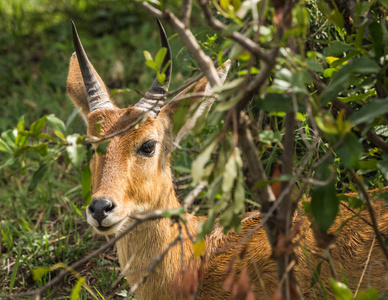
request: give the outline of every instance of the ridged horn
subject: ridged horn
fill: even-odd
[[[73,42],[77,57],[83,80],[86,90],[87,98],[90,112],[97,110],[114,109],[114,107],[105,88],[98,78],[99,78],[88,58],[80,40],[74,23],[71,19],[73,38]]]
[[[165,81],[163,85],[158,81],[157,75],[151,87],[144,97],[142,98],[133,106],[144,111],[149,111],[156,115],[159,113],[167,94],[170,83],[171,78],[172,66],[172,59],[171,50],[166,33],[159,19],[156,20],[158,25],[161,42],[161,47],[167,48],[167,52],[164,59],[161,67],[159,72],[161,72],[169,62],[169,65],[165,72],[166,77]]]

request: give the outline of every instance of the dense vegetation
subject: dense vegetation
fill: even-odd
[[[177,193],[183,196],[202,180],[208,182],[208,189],[197,200],[199,213],[210,216],[200,231],[202,236],[212,230],[216,216],[227,230],[239,228],[242,214],[260,206],[250,185],[245,181],[247,165],[243,165],[241,152],[236,148],[235,112],[242,109],[251,120],[255,143],[263,164],[266,177],[270,178],[274,167],[287,149],[292,169],[284,170],[279,182],[292,182],[296,200],[314,195],[311,205],[305,204],[306,212],[311,213],[321,231],[326,233],[338,211],[339,199],[348,201],[354,209],[366,209],[364,197],[334,196],[351,191],[360,192],[360,186],[352,174],[356,172],[366,189],[384,187],[388,176],[388,150],[376,142],[376,137],[385,144],[388,135],[387,16],[387,1],[360,1],[350,10],[345,1],[295,1],[288,19],[280,20],[277,1],[263,1],[243,11],[242,6],[250,1],[223,0],[210,5],[212,13],[228,27],[220,32],[206,25],[198,7],[194,4],[190,27],[206,54],[217,62],[232,58],[232,68],[226,86],[210,112],[206,126],[196,126],[192,138],[182,141],[181,146],[190,151],[174,151],[173,162]],[[134,1],[35,1],[12,0],[0,2],[0,98],[3,106],[0,112],[0,212],[0,294],[17,294],[42,287],[63,268],[97,248],[104,241],[93,236],[84,219],[84,210],[90,199],[89,148],[83,143],[85,128],[66,95],[65,85],[69,58],[73,51],[70,18],[76,23],[89,57],[109,88],[113,99],[121,108],[135,102],[149,87],[156,73],[146,65],[143,51],[147,50],[155,57],[159,44],[154,17]],[[128,288],[120,275],[115,253],[112,248],[65,278],[61,284],[48,290],[44,296],[50,299],[72,297],[120,298],[125,297]],[[266,80],[247,100],[240,92],[266,65],[228,37],[228,32],[239,31],[265,49],[279,48]],[[198,64],[171,27],[166,26],[173,52],[173,71],[172,90],[199,71]],[[164,7],[180,15],[180,1],[165,1]],[[183,125],[187,110],[183,103],[176,121],[177,128]],[[291,135],[296,145],[286,146],[285,135]],[[255,183],[258,188],[274,182],[266,179]],[[369,290],[370,299],[379,299],[374,290]],[[287,127],[287,116],[293,119],[293,125]],[[349,294],[345,287],[338,297]],[[333,282],[333,291],[340,286]]]

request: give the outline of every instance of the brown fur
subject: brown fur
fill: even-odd
[[[125,224],[117,229],[116,235],[131,222],[129,215],[159,209],[169,209],[180,206],[173,189],[169,158],[172,141],[172,119],[176,106],[172,104],[164,107],[156,119],[149,115],[143,124],[112,138],[105,155],[94,155],[91,164],[93,191],[93,198],[106,197],[113,200],[116,206],[114,210],[116,217],[125,220]],[[242,237],[259,223],[261,219],[256,212],[242,221],[242,233],[231,232],[225,237],[220,228],[216,228],[205,240],[207,250],[205,255],[207,259],[204,278],[200,295],[200,299],[226,299],[231,295],[223,289],[223,284],[228,274],[234,270],[238,275],[246,265],[257,299],[268,299],[273,295],[278,286],[277,274],[275,264],[271,258],[271,250],[263,228],[255,232],[243,246],[239,242]],[[145,274],[145,270],[155,257],[168,247],[179,233],[177,225],[172,226],[169,219],[161,219],[144,223],[128,234],[116,244],[122,271],[126,274],[128,282],[132,285]],[[343,227],[332,251],[333,259],[338,279],[343,271],[353,292],[364,268],[374,235],[372,228],[358,218],[353,218]],[[81,114],[87,119],[89,136],[102,136],[113,133],[128,126],[140,111],[133,108],[89,112],[83,85],[78,66],[73,58],[71,59],[67,89],[75,105],[82,108]],[[193,258],[193,246],[185,234],[184,249],[184,265],[181,266],[181,249],[179,245],[173,247],[136,293],[140,299],[172,299],[171,288],[175,276],[181,269],[199,265],[198,259]],[[309,258],[304,253],[301,247],[296,248],[298,263],[296,267],[296,276],[306,300],[313,298],[316,292],[318,300],[323,297],[319,284],[315,284],[315,292],[310,286],[314,268],[322,258],[323,250],[318,247],[306,217],[297,213],[294,218],[294,223],[303,220],[303,228],[295,240],[309,250]],[[376,241],[361,289],[373,286],[382,292],[388,285],[387,263]],[[156,153],[151,157],[143,157],[138,152],[139,147],[150,138],[157,140]],[[378,204],[376,208],[380,230],[388,235],[388,209]],[[188,227],[192,234],[196,236],[199,219],[187,213]],[[331,275],[328,263],[323,262],[321,276],[327,289],[327,280]],[[341,209],[342,219],[347,219],[350,215],[346,209]],[[101,120],[105,121],[100,126],[101,132],[96,131],[95,124]],[[339,217],[331,232],[337,233]],[[240,259],[238,255],[244,247],[245,255]],[[362,216],[369,220],[368,215],[363,211]],[[204,80],[199,85],[205,89]]]

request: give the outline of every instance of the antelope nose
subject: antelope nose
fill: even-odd
[[[114,205],[111,201],[105,198],[99,199],[93,199],[88,209],[93,218],[97,220],[100,225],[101,225],[102,220],[107,217],[108,213],[113,210],[115,206]]]

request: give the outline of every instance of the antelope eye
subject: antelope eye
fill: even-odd
[[[95,148],[91,145],[93,144],[87,144],[86,146],[86,150],[89,151],[90,151],[91,148],[92,154],[95,154]]]
[[[152,156],[154,154],[155,150],[156,141],[154,140],[149,140],[142,144],[143,145],[139,148],[138,153],[142,154],[140,155],[149,156],[149,157]]]

